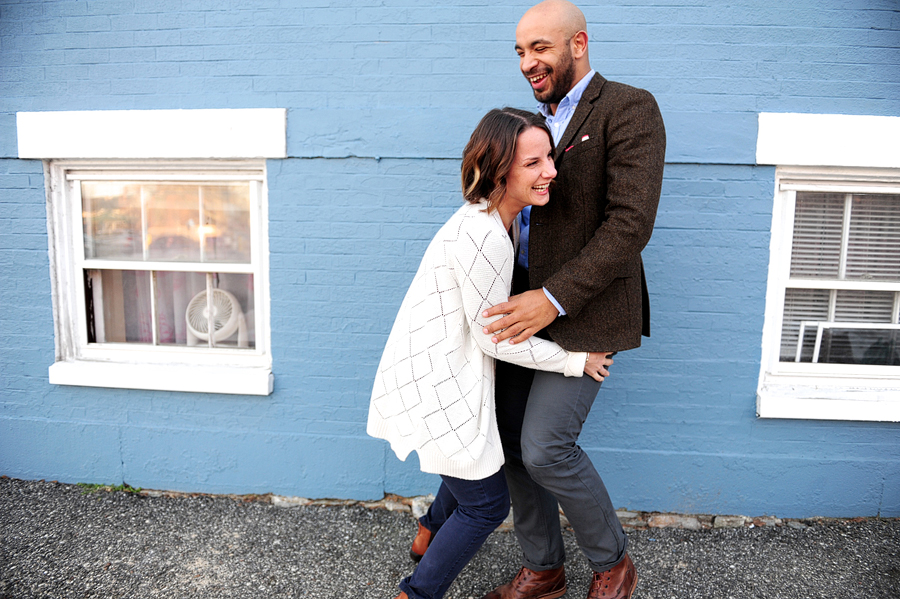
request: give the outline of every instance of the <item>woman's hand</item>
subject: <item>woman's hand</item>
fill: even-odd
[[[613,365],[614,361],[611,357],[611,352],[589,352],[587,360],[584,369],[584,373],[601,383],[610,374],[606,367]]]

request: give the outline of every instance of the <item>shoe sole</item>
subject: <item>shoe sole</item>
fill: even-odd
[[[420,555],[412,551],[409,552],[410,557],[414,562],[418,563],[422,559],[423,555]]]
[[[631,586],[631,588],[625,598],[626,599],[631,599],[633,593],[635,589],[637,584],[638,578],[637,574],[635,572],[635,578]]]

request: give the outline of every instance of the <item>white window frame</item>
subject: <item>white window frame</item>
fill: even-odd
[[[795,198],[798,191],[819,191],[841,193],[900,193],[900,149],[896,141],[900,132],[900,117],[862,117],[839,115],[761,114],[756,163],[776,165],[775,188],[761,365],[757,394],[757,415],[762,418],[782,418],[871,421],[900,421],[900,367],[886,366],[779,362],[785,291],[789,284]],[[867,283],[873,289],[897,291],[900,284],[891,282]]]
[[[17,117],[20,157],[43,159],[47,190],[48,227],[57,360],[49,368],[50,384],[231,394],[269,395],[273,388],[269,309],[268,256],[267,158],[285,158],[285,111],[281,109],[253,109],[249,110],[128,111],[45,113],[19,113]],[[183,347],[114,343],[88,344],[82,267],[83,248],[81,208],[66,177],[73,172],[95,171],[102,178],[121,176],[127,179],[211,181],[224,180],[245,180],[252,182],[251,223],[251,267],[254,280],[255,347],[248,349]],[[209,263],[210,272],[244,271],[247,267]],[[164,263],[156,270],[179,270],[178,264]]]

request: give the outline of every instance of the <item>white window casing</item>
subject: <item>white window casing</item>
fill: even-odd
[[[757,396],[757,414],[763,418],[787,418],[872,421],[900,421],[900,365],[816,362],[822,338],[831,329],[860,333],[873,329],[897,330],[900,311],[900,280],[897,276],[897,196],[900,192],[900,118],[829,115],[761,114],[757,152],[757,163],[777,165],[761,365]],[[859,212],[859,197],[867,194],[882,201],[856,222],[868,223],[871,229],[887,228],[873,254],[887,275],[878,276],[878,263],[867,265],[876,275],[854,276],[859,267],[848,251],[851,204]],[[794,237],[798,193],[808,202],[823,197],[821,212],[807,232],[817,238]],[[785,331],[785,297],[790,292],[795,327],[808,332],[804,339],[797,330]],[[835,274],[815,271],[829,260],[835,265]],[[805,221],[797,221],[798,235],[803,235]],[[816,252],[833,252],[833,257],[819,257]],[[795,343],[798,359],[789,359]],[[869,235],[866,228],[852,234]],[[879,212],[878,205],[890,207]]]
[[[51,384],[214,393],[268,395],[273,387],[269,315],[267,194],[265,158],[284,157],[285,110],[130,111],[46,113],[18,113],[19,148],[23,158],[41,158],[45,163],[51,272],[56,340],[56,362],[48,369]],[[227,183],[248,189],[249,209],[242,212],[249,221],[248,259],[211,261],[200,258],[160,261],[151,255],[124,260],[87,256],[80,186],[84,182],[130,182],[136,185],[221,186]],[[127,272],[149,275],[153,318],[156,324],[157,277],[173,273],[207,279],[206,290],[221,277],[244,277],[249,283],[249,313],[241,315],[241,343],[216,344],[217,335],[192,343],[179,342],[157,343],[157,323],[150,343],[104,342],[102,322],[96,323],[98,339],[89,339],[89,315],[96,321],[96,310],[103,314],[104,306],[86,306],[86,273]],[[249,330],[253,340],[247,344],[245,330]],[[87,294],[97,300],[97,289]]]
[[[18,150],[20,159],[191,159],[286,158],[286,109],[199,109],[195,110],[142,110],[23,112],[17,113]]]
[[[829,166],[875,168],[900,168],[900,117],[785,113],[760,113],[756,158],[759,165],[804,166]]]

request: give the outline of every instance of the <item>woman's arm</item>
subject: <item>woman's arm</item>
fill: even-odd
[[[588,356],[586,352],[568,352],[552,341],[533,337],[517,344],[503,343],[496,344],[491,341],[491,336],[483,333],[482,329],[498,317],[484,318],[481,313],[488,307],[506,301],[509,295],[514,257],[509,237],[493,228],[467,227],[455,245],[456,278],[462,294],[463,309],[473,338],[483,352],[497,359],[530,368],[562,373],[566,376],[581,376],[585,369]],[[595,361],[594,372],[599,372]]]

